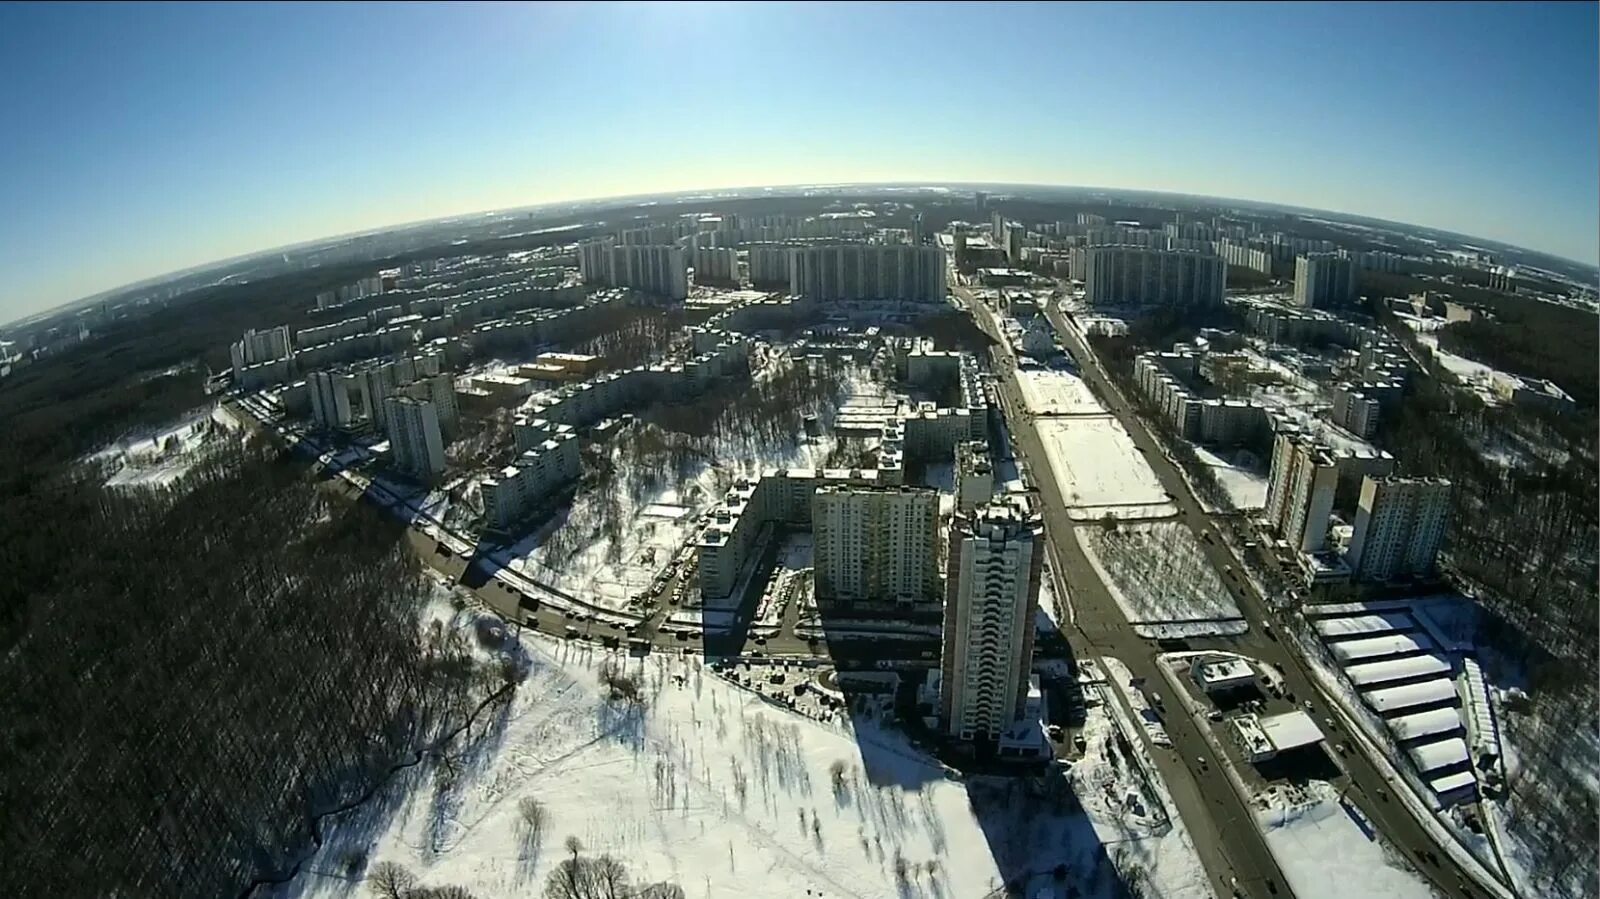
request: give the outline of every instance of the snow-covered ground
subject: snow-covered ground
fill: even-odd
[[[1260,470],[1259,462],[1248,452],[1242,451],[1232,454],[1236,457],[1231,461],[1204,447],[1194,446],[1196,455],[1212,472],[1228,495],[1235,510],[1259,509],[1264,507],[1269,478]]]
[[[1015,374],[1024,402],[1026,411],[1034,415],[1060,415],[1103,414],[1105,410],[1084,381],[1076,375],[1066,371],[1045,369],[1018,369]]]
[[[1153,471],[1120,423],[1113,417],[1107,415],[1040,419],[1035,424],[1046,451],[1047,461],[1067,506],[1074,508],[1091,508],[1102,512],[1121,506],[1139,506],[1144,514],[1164,514],[1159,507],[1165,506],[1170,510],[1170,498],[1162,488]]]
[[[800,715],[716,676],[693,657],[661,655],[632,660],[583,644],[532,636],[522,639],[531,672],[511,703],[478,728],[454,780],[437,777],[431,762],[407,771],[371,803],[328,823],[325,842],[296,879],[271,894],[279,898],[368,896],[364,876],[377,862],[399,862],[430,886],[460,885],[485,898],[537,895],[574,836],[586,857],[608,852],[625,863],[635,882],[671,881],[694,897],[976,897],[990,895],[1010,880],[1024,880],[1030,897],[1112,896],[1117,885],[1112,860],[1141,869],[1155,896],[1209,896],[1192,844],[1158,783],[1153,798],[1102,736],[1110,725],[1098,712],[1089,718],[1090,752],[1071,771],[1082,812],[1066,799],[1059,774],[1041,780],[974,778],[964,783],[880,722],[875,702],[851,715]],[[610,660],[641,677],[648,700],[640,707],[607,700],[597,669]],[[536,840],[520,824],[519,806],[525,799],[543,803],[547,820]],[[350,874],[349,859],[360,854],[367,866]],[[1059,883],[1050,874],[1058,864],[1069,872]]]
[[[241,424],[220,406],[213,405],[191,413],[176,423],[152,432],[124,438],[92,454],[89,458],[95,461],[112,461],[121,464],[105,483],[105,487],[163,487],[173,484],[203,458],[208,447],[220,445],[212,441],[223,432],[237,430]]]
[[[1304,800],[1291,804],[1268,800],[1268,807],[1256,814],[1270,851],[1297,899],[1344,899],[1351,896],[1384,897],[1391,899],[1429,899],[1436,895],[1419,874],[1376,836],[1369,822],[1339,800],[1331,784],[1313,780]]]
[[[1182,623],[1185,636],[1243,633],[1247,626],[1230,592],[1205,557],[1191,529],[1179,522],[1147,522],[1120,525],[1114,531],[1097,525],[1074,528],[1074,536],[1129,622],[1137,626]]]

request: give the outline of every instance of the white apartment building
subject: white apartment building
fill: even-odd
[[[1334,389],[1331,416],[1333,423],[1364,439],[1369,439],[1376,433],[1381,407],[1378,398],[1363,391],[1359,385],[1346,382],[1337,385]]]
[[[814,568],[817,599],[838,602],[872,601],[921,602],[938,599],[937,547],[939,494],[932,489],[913,487],[880,488],[844,485],[819,486],[813,495],[811,516],[814,539]]]
[[[232,370],[236,376],[246,367],[292,356],[288,326],[278,326],[273,328],[262,330],[247,330],[239,341],[230,346],[230,358]]]
[[[371,362],[354,373],[355,384],[366,417],[374,429],[386,428],[388,408],[386,401],[395,394],[401,383],[396,364],[391,360]]]
[[[394,466],[424,482],[429,482],[444,470],[446,463],[443,438],[436,409],[431,402],[407,396],[388,396],[384,401],[386,427]]]
[[[1363,481],[1347,562],[1354,575],[1360,580],[1385,581],[1401,576],[1426,575],[1433,571],[1448,522],[1451,484],[1448,480],[1435,478],[1365,477]]]
[[[1210,253],[1123,246],[1089,247],[1083,250],[1086,299],[1091,306],[1211,306],[1221,304],[1225,291],[1226,265],[1220,257]]]
[[[547,496],[576,480],[580,473],[579,441],[567,426],[560,426],[548,438],[522,453],[514,464],[501,470],[495,478],[483,481],[480,488],[484,506],[485,525],[491,529],[505,530],[524,517]]]
[[[748,252],[749,277],[752,285],[758,287],[772,287],[780,285],[787,290],[791,280],[791,259],[797,247],[767,244],[751,246]]]
[[[1331,449],[1294,430],[1285,429],[1278,432],[1275,439],[1265,510],[1265,516],[1279,535],[1298,551],[1308,553],[1319,552],[1324,548],[1339,478],[1338,464]]]
[[[945,263],[943,250],[934,246],[863,244],[829,244],[795,249],[791,261],[790,294],[825,301],[892,301],[938,303],[945,299]]]
[[[611,251],[616,242],[612,237],[606,237],[595,240],[580,242],[577,247],[577,256],[580,275],[586,284],[597,285],[610,285],[614,284],[611,271]]]
[[[459,423],[459,409],[455,393],[453,376],[446,374],[436,374],[413,381],[401,389],[405,395],[431,402],[436,410],[442,434],[447,440],[455,434]],[[407,358],[401,361],[415,373],[416,362]]]
[[[652,244],[613,246],[610,250],[610,284],[631,287],[649,293],[658,294],[673,300],[682,300],[688,296],[687,252],[678,246]]]
[[[312,372],[306,379],[314,423],[319,430],[343,429],[349,427],[354,420],[350,401],[347,376],[342,372],[325,370]]]
[[[1274,258],[1270,249],[1261,244],[1224,239],[1219,242],[1218,252],[1229,265],[1244,267],[1268,275],[1272,275]]]
[[[1044,550],[1043,524],[1021,497],[1006,503],[985,505],[970,515],[958,515],[951,528],[948,550],[941,669],[941,717],[946,733],[963,741],[996,739],[1022,715],[1026,702]]]
[[[694,250],[694,279],[696,284],[722,284],[737,283],[739,279],[738,250],[733,248],[723,248],[701,247]]]
[[[1325,308],[1345,306],[1354,302],[1356,295],[1355,266],[1351,260],[1334,253],[1314,253],[1296,257],[1293,301],[1296,305],[1309,308]]]

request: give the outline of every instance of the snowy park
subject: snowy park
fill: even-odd
[[[464,887],[480,898],[539,895],[551,871],[575,853],[586,859],[607,855],[623,863],[634,884],[672,882],[691,897],[977,897],[1022,882],[1030,897],[1114,896],[1125,878],[1139,879],[1163,896],[1204,896],[1204,878],[1185,832],[1169,823],[1161,796],[1151,796],[1106,736],[1111,725],[1097,712],[1090,720],[1090,749],[1069,778],[974,778],[964,781],[919,751],[885,721],[880,704],[859,698],[850,715],[806,716],[724,679],[694,657],[660,655],[630,660],[591,646],[530,635],[510,641],[528,673],[509,703],[491,710],[455,747],[460,752],[447,763],[428,761],[404,771],[368,804],[324,822],[325,840],[294,880],[269,894],[277,898],[369,896],[369,876],[397,865],[418,885]],[[620,670],[637,687],[637,696],[621,696],[611,685]],[[452,626],[472,627],[472,611],[457,613]]]
[[[1049,369],[1018,369],[1015,375],[1028,413],[1038,416],[1102,414],[1106,411],[1084,381],[1075,374],[1065,371]]]
[[[1066,505],[1078,516],[1099,517],[1108,513],[1116,517],[1154,517],[1173,514],[1175,510],[1153,471],[1120,423],[1108,415],[1036,420],[1035,424],[1046,451],[1048,463]]]
[[[1073,530],[1076,539],[1128,621],[1136,626],[1151,629],[1149,636],[1190,636],[1243,633],[1247,629],[1239,608],[1204,554],[1191,529],[1179,522],[1148,522],[1131,524],[1082,526]]]

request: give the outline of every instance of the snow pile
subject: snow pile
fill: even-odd
[[[417,766],[371,803],[328,824],[327,839],[296,880],[272,894],[281,897],[357,897],[369,894],[363,878],[381,861],[402,864],[428,885],[461,885],[483,898],[537,895],[574,836],[588,858],[607,852],[625,863],[636,882],[671,881],[695,897],[987,896],[1012,880],[1024,882],[1029,896],[1115,896],[1117,880],[1100,834],[1122,841],[1112,854],[1135,862],[1162,896],[1202,895],[1205,880],[1180,824],[1167,829],[1155,822],[1160,795],[1138,800],[1149,820],[1131,819],[1123,800],[1136,792],[1100,754],[1080,764],[1085,814],[1075,811],[1058,774],[1039,780],[975,778],[964,785],[880,723],[872,710],[823,722],[793,713],[715,676],[696,659],[665,655],[628,660],[584,644],[525,638],[529,675],[509,705],[483,723],[453,778],[438,777],[433,762]],[[623,664],[644,683],[643,706],[608,700],[597,669],[606,662]],[[519,808],[527,800],[542,804],[546,821],[535,839],[522,824]],[[1068,869],[1065,881],[1050,876],[1057,864]],[[352,875],[350,858],[366,859]]]
[[[1120,525],[1113,530],[1098,525],[1074,528],[1074,537],[1129,622],[1141,636],[1164,636],[1168,633],[1146,632],[1141,626],[1181,625],[1182,636],[1243,633],[1247,628],[1234,599],[1204,555],[1190,528],[1180,522],[1150,522]]]
[[[1096,518],[1102,515],[1151,517],[1174,514],[1175,510],[1151,468],[1120,423],[1111,415],[1038,420],[1035,425],[1046,450],[1047,461],[1064,501],[1075,518]]]

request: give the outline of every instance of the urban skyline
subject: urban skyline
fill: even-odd
[[[7,83],[28,86],[7,96],[4,111],[23,137],[6,148],[0,198],[13,213],[0,231],[0,262],[14,278],[0,318],[18,318],[142,278],[323,236],[480,211],[591,197],[755,185],[886,181],[1051,183],[1172,191],[1330,209],[1483,236],[1590,264],[1597,260],[1594,72],[1593,5],[1467,6],[1442,22],[1421,6],[1293,6],[1264,12],[1233,7],[930,7],[908,20],[900,6],[842,10],[744,6],[612,7],[475,7],[470,15],[438,7],[204,8],[194,10],[13,6],[0,13]],[[1158,74],[1128,72],[1056,109],[982,79],[926,80],[919,50],[1027,16],[1031,27],[1012,31],[1013,50],[989,72],[1000,83],[1071,83],[1119,64],[1116,48],[1139,41],[1255,96],[1259,102],[1195,104]],[[710,122],[639,88],[647,71],[678,72],[686,81],[729,69],[746,73]],[[282,59],[313,61],[375,33],[440,65],[377,62],[329,79],[319,64],[289,78]],[[487,100],[459,101],[461,92],[486,80],[504,86],[503,97],[534,88],[554,106],[535,123]],[[820,61],[818,78],[798,79],[759,55],[759,36],[777,32]],[[1329,128],[1297,129],[1266,109],[1316,108]],[[852,67],[826,64],[845,56],[876,61],[871,91],[861,91]],[[1259,42],[1255,52],[1220,56],[1213,50],[1220,36]],[[718,55],[682,55],[663,35],[718,46]],[[608,83],[587,85],[582,74],[597,56],[610,61]],[[249,46],[258,32],[285,39],[271,60]],[[1068,62],[1044,62],[1044,48],[1062,40],[1075,48]],[[515,42],[558,38],[536,61]],[[63,44],[105,68],[68,68]],[[970,136],[1002,129],[1004,149],[987,149]],[[395,127],[412,133],[408,140],[377,139]],[[812,137],[792,141],[797,116]]]

